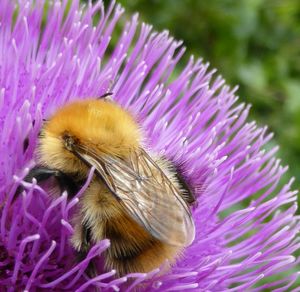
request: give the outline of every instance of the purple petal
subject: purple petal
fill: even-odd
[[[291,190],[292,181],[282,186],[281,179],[287,169],[275,158],[276,148],[267,150],[266,144],[272,137],[265,128],[259,128],[255,122],[246,122],[250,106],[237,103],[236,88],[230,89],[222,78],[209,69],[209,65],[192,57],[181,72],[175,75],[174,71],[185,49],[165,31],[161,33],[152,31],[151,25],[139,24],[137,14],[124,24],[120,36],[115,28],[124,11],[122,7],[113,3],[105,10],[101,3],[89,4],[83,9],[77,0],[72,1],[67,13],[68,0],[48,2],[46,18],[44,1],[20,1],[0,0],[0,166],[0,287],[27,291],[45,289],[83,291],[94,286],[104,290],[133,290],[140,287],[148,291],[173,291],[194,290],[198,291],[243,290],[259,291],[266,289],[285,291],[294,287],[298,277],[299,260],[292,256],[299,248],[299,218],[296,214],[297,206],[297,192]],[[101,262],[101,255],[109,246],[109,242],[104,240],[95,245],[81,263],[74,262],[75,252],[69,241],[73,232],[72,217],[77,204],[93,175],[93,168],[83,189],[68,203],[66,194],[51,200],[47,189],[43,189],[34,181],[28,184],[22,180],[34,164],[34,151],[42,121],[67,102],[79,98],[97,97],[107,92],[113,92],[113,98],[136,116],[145,132],[149,147],[181,165],[185,176],[197,194],[198,206],[193,211],[197,234],[194,242],[166,275],[162,275],[163,266],[147,274],[130,274],[120,278],[114,277],[115,271],[105,271],[91,280],[84,272],[90,260],[96,258]],[[19,184],[25,189],[17,200],[12,200]],[[24,152],[23,142],[27,137],[28,145]],[[114,46],[110,43],[113,37],[118,40]],[[101,17],[95,26],[94,21],[96,15]]]

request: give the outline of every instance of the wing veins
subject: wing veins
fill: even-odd
[[[91,149],[79,145],[76,150],[78,155],[83,161],[89,165],[95,166],[96,171],[106,184],[108,188],[120,201],[119,201],[132,217],[145,227],[151,234],[161,240],[168,242],[169,244],[182,245],[190,244],[193,239],[194,231],[194,225],[190,211],[185,203],[178,190],[162,170],[143,149],[131,153],[130,158],[126,160],[113,156],[98,155]],[[188,228],[192,228],[192,236],[189,235]]]

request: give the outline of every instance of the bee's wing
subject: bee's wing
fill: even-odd
[[[97,157],[86,149],[78,153],[81,159],[90,165],[95,167],[96,171],[104,181],[110,190],[116,197],[120,199],[121,203],[132,217],[136,221],[152,234],[156,238],[172,245],[183,246],[191,245],[195,235],[195,226],[189,209],[186,203],[179,194],[179,191],[172,183],[160,168],[142,148],[137,152],[133,152],[128,162],[116,157],[108,156]]]

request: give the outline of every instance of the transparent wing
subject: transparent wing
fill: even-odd
[[[94,167],[112,193],[116,196],[132,218],[140,224],[156,238],[172,245],[183,246],[187,246],[191,244],[195,236],[195,226],[189,209],[186,203],[180,195],[179,191],[172,183],[152,158],[142,149],[132,153],[129,159],[125,161],[119,158],[111,156],[104,156],[98,157],[87,148],[82,151],[78,151],[77,155],[88,164]]]

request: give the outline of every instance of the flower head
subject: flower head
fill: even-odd
[[[153,32],[151,26],[144,24],[139,25],[137,15],[124,25],[123,31],[114,47],[110,46],[116,24],[124,10],[113,2],[105,11],[101,2],[81,8],[78,1],[21,1],[14,5],[11,0],[1,0],[0,19],[0,165],[0,268],[0,287],[8,287],[29,290],[43,288],[60,290],[81,291],[97,286],[105,290],[131,289],[139,285],[146,290],[179,291],[190,289],[210,291],[251,289],[258,292],[266,288],[285,292],[296,281],[298,274],[294,269],[300,262],[292,255],[299,247],[299,219],[296,215],[296,192],[290,189],[292,181],[280,187],[280,179],[286,170],[274,156],[277,149],[264,150],[266,143],[272,138],[265,128],[260,128],[253,122],[246,122],[249,106],[237,103],[236,90],[224,85],[224,80],[208,69],[208,65],[192,57],[183,70],[176,76],[173,71],[184,52],[180,42],[175,41],[166,31],[161,33]],[[84,187],[74,199],[68,202],[66,193],[55,199],[50,199],[46,188],[22,180],[32,166],[37,137],[43,121],[59,107],[76,98],[96,97],[112,90],[115,101],[138,117],[149,141],[149,147],[182,165],[185,174],[197,194],[198,205],[192,213],[196,224],[196,239],[168,273],[162,275],[159,268],[147,274],[130,274],[120,278],[114,277],[115,271],[106,271],[91,279],[84,273],[89,261],[95,257],[101,263],[101,254],[109,247],[109,240],[104,240],[95,245],[83,261],[76,263],[74,250],[69,241],[73,232],[72,217],[77,203],[92,177],[92,170]],[[17,200],[12,200],[20,183],[25,189]]]

